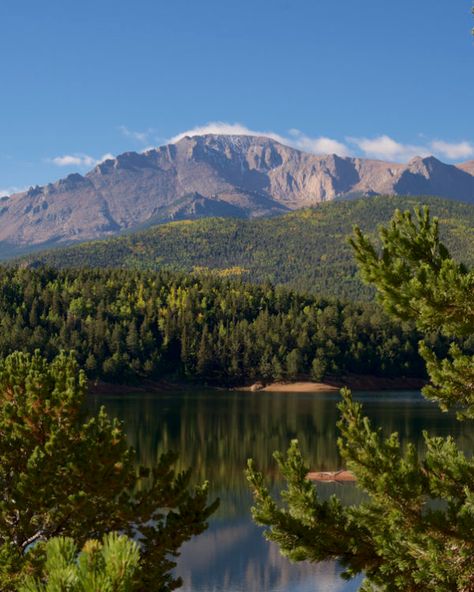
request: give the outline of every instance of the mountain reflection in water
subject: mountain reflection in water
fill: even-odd
[[[149,465],[155,462],[160,454],[168,450],[179,451],[179,468],[192,467],[196,481],[207,479],[211,482],[211,495],[221,497],[221,507],[211,519],[209,529],[183,547],[177,570],[184,581],[183,592],[351,592],[358,589],[361,580],[346,582],[339,577],[340,569],[336,562],[327,562],[317,565],[305,563],[293,564],[281,557],[277,548],[263,539],[261,530],[252,523],[250,516],[251,500],[243,473],[247,458],[252,457],[276,490],[282,485],[272,457],[274,450],[285,450],[292,439],[297,437],[312,470],[335,470],[342,466],[337,447],[338,393],[249,393],[204,390],[188,392],[91,397],[90,404],[95,411],[103,403],[110,414],[123,419],[130,442],[137,451],[141,463]],[[365,411],[376,425],[381,426],[386,434],[398,431],[402,442],[412,441],[423,451],[422,430],[427,429],[434,435],[453,435],[464,450],[472,450],[472,422],[458,423],[452,414],[441,414],[436,406],[427,402],[416,392],[374,392],[357,394],[357,398],[363,401]],[[335,493],[346,503],[357,503],[362,496],[353,484],[320,484],[318,488],[323,498]]]

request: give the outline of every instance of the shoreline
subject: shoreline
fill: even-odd
[[[322,382],[313,382],[309,380],[305,380],[288,382],[283,381],[266,384],[258,382],[250,386],[242,387],[235,387],[234,390],[243,391],[277,393],[310,393],[333,392],[339,391],[343,388],[348,388],[355,391],[414,390],[419,390],[426,384],[426,380],[419,378],[406,377],[392,378],[381,376],[357,375],[350,375],[333,378],[329,378]]]
[[[339,391],[339,388],[333,385],[323,382],[299,381],[293,382],[275,382],[268,384],[256,383],[250,386],[234,387],[233,390],[251,392],[292,392],[296,393],[315,392],[313,393],[322,392],[335,392]]]
[[[94,381],[89,380],[88,387],[88,395],[107,395],[139,393],[164,393],[168,392],[190,390],[195,389],[198,384],[168,380],[155,380],[145,379],[135,383],[113,383],[100,380]]]
[[[88,393],[92,395],[115,395],[135,393],[166,393],[178,391],[210,389],[215,390],[229,390],[247,392],[267,392],[308,393],[336,392],[345,387],[355,391],[360,390],[368,391],[373,390],[419,390],[426,384],[426,380],[418,378],[406,377],[389,378],[366,375],[349,375],[340,377],[329,377],[323,382],[316,382],[308,380],[290,381],[277,381],[269,383],[257,382],[250,385],[234,386],[207,384],[167,379],[155,380],[145,379],[139,382],[127,384],[121,383],[110,383],[103,381],[89,381]]]
[[[348,388],[352,390],[419,390],[428,382],[424,379],[409,377],[400,377],[394,378],[365,375],[349,375],[347,376],[327,378],[324,382],[315,382],[311,381],[273,382],[268,384],[256,383],[248,387],[236,387],[235,390],[243,390],[255,392],[322,392],[330,392],[339,391],[343,388]]]

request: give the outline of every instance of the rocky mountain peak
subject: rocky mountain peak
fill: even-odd
[[[51,185],[48,185],[48,188],[52,187],[56,191],[60,191],[75,190],[81,187],[89,185],[90,181],[81,175],[77,173],[71,173],[66,178],[58,180],[57,182]]]
[[[427,178],[436,168],[441,167],[450,166],[443,163],[435,157],[431,155],[432,156],[423,157],[417,156],[413,158],[409,161],[407,166],[408,170],[412,172],[417,174],[421,174]]]
[[[474,203],[474,161],[455,166],[445,164],[433,157],[416,157],[406,165],[366,159],[304,153],[264,136],[207,134],[200,136],[185,136],[176,142],[140,153],[128,152],[100,163],[84,176],[75,173],[45,187],[35,187],[10,199],[0,218],[0,241],[25,249],[43,243],[55,243],[94,239],[151,224],[170,220],[211,216],[251,217],[276,215],[331,199],[365,195],[387,194],[434,195]]]

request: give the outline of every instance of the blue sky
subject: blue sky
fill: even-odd
[[[404,161],[416,154],[433,153],[445,161],[455,162],[474,158],[474,47],[472,34],[471,0],[275,0],[133,0],[2,0],[0,7],[0,190],[6,191],[51,181],[73,171],[85,172],[104,156],[161,144],[189,130],[266,132],[295,146],[315,152],[333,152]]]

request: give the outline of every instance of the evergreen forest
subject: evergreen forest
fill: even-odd
[[[251,285],[242,280],[190,274],[113,269],[79,269],[57,270],[49,268],[5,267],[0,269],[0,358],[16,350],[33,353],[37,348],[48,359],[52,359],[60,352],[74,350],[79,363],[91,379],[122,382],[169,377],[221,384],[234,385],[256,380],[276,380],[309,377],[319,381],[325,376],[351,373],[384,376],[424,376],[424,365],[417,352],[419,334],[412,324],[393,321],[374,303],[348,303],[299,293],[269,284]],[[434,332],[432,338],[437,348],[444,346]]]

